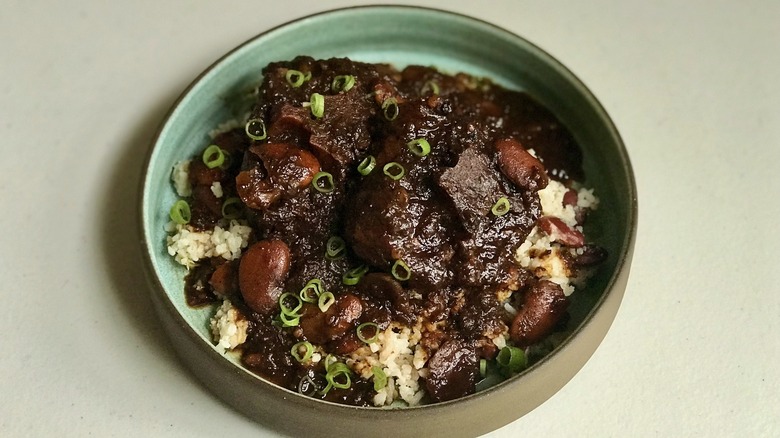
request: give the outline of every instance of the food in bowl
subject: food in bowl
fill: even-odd
[[[210,324],[217,350],[239,354],[244,367],[276,384],[312,397],[358,406],[408,406],[454,400],[517,373],[547,354],[566,333],[568,298],[607,255],[601,247],[587,243],[582,226],[589,212],[599,204],[592,191],[583,186],[582,154],[572,135],[553,115],[530,96],[463,73],[448,75],[431,67],[411,66],[398,70],[389,65],[299,57],[291,61],[270,63],[264,70],[256,104],[246,119],[217,128],[199,156],[176,164],[171,176],[180,199],[170,209],[168,252],[189,269],[184,288],[190,306],[218,305]]]

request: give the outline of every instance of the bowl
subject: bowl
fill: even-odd
[[[637,204],[635,181],[626,151],[613,123],[593,95],[567,68],[530,42],[494,25],[450,12],[406,6],[371,6],[335,10],[305,17],[262,33],[236,48],[206,69],[183,93],[162,123],[145,166],[140,224],[142,228],[145,260],[154,306],[181,359],[207,388],[234,408],[262,424],[292,435],[344,436],[351,431],[390,426],[397,436],[475,436],[505,425],[537,407],[569,381],[595,351],[613,321],[625,291],[636,232]],[[274,385],[244,369],[235,357],[222,355],[211,345],[208,321],[213,311],[187,307],[183,293],[184,268],[175,263],[165,249],[167,209],[177,198],[169,178],[173,163],[197,153],[216,125],[246,112],[246,102],[238,98],[258,85],[261,69],[270,62],[289,59],[304,54],[316,58],[345,57],[368,62],[385,62],[400,67],[410,64],[433,65],[449,73],[463,72],[488,77],[505,87],[525,90],[550,109],[569,127],[583,149],[586,186],[593,187],[602,202],[590,219],[589,237],[605,247],[610,255],[588,287],[575,293],[571,309],[572,334],[553,352],[522,373],[494,387],[457,400],[419,407],[392,409],[350,407],[313,399]],[[291,412],[297,413],[295,421],[289,421]]]

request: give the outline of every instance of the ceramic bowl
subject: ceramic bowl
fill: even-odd
[[[537,407],[569,381],[595,351],[615,317],[626,287],[636,228],[637,204],[635,183],[627,153],[611,120],[592,94],[567,68],[533,44],[503,29],[469,17],[436,10],[398,6],[377,6],[336,10],[299,19],[263,33],[236,48],[208,68],[184,91],[161,126],[146,164],[141,211],[147,270],[157,311],[180,357],[207,388],[234,408],[268,427],[297,436],[342,436],[376,427],[390,428],[393,436],[475,436],[505,425]],[[609,259],[586,289],[576,291],[571,309],[573,333],[552,353],[521,374],[491,388],[454,401],[419,407],[398,409],[356,408],[312,399],[273,385],[244,369],[236,358],[219,354],[212,344],[207,322],[213,310],[188,308],[183,297],[184,270],[167,254],[165,245],[168,208],[177,199],[169,177],[174,162],[193,156],[208,140],[207,133],[220,123],[242,114],[246,107],[239,98],[258,84],[260,71],[267,63],[306,54],[316,58],[345,57],[368,62],[385,62],[400,67],[410,64],[432,65],[449,73],[463,72],[488,77],[505,87],[525,90],[553,111],[570,129],[583,148],[588,186],[594,188],[602,203],[590,219],[589,239],[600,242],[609,251]]]

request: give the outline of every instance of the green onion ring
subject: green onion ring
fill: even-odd
[[[265,125],[263,119],[250,119],[245,126],[245,131],[248,136],[254,140],[262,140],[267,138],[267,134]]]
[[[401,179],[405,175],[405,171],[404,167],[400,164],[396,162],[390,162],[383,167],[383,171],[385,175],[396,181]],[[395,173],[392,172],[395,170]]]
[[[178,224],[183,225],[188,223],[191,219],[191,211],[188,203],[184,200],[177,200],[173,205],[170,210],[169,215],[172,221]]]
[[[326,244],[326,258],[333,260],[338,259],[342,257],[346,254],[346,245],[344,241],[341,237],[335,236],[331,236],[328,240]]]
[[[487,367],[487,360],[485,359],[480,359],[479,372],[480,370],[480,375],[483,379],[486,375]]]
[[[382,104],[381,108],[383,111],[384,118],[390,121],[395,120],[399,114],[399,110],[396,98],[390,97],[392,98],[385,99]]]
[[[505,197],[500,197],[491,209],[492,214],[496,216],[502,216],[510,211],[511,207],[509,200]]]
[[[304,74],[300,71],[292,69],[289,69],[286,74],[285,77],[289,85],[294,88],[298,88],[303,84],[306,79]]]
[[[343,274],[342,279],[343,284],[350,286],[358,284],[363,275],[368,271],[369,267],[365,265],[361,265],[357,267],[349,270]]]
[[[302,308],[303,302],[301,298],[293,293],[285,292],[280,296],[278,301],[281,309],[281,312],[291,317],[301,316],[297,312]],[[290,298],[296,301],[295,307],[291,308],[286,305],[285,300]]]
[[[400,281],[405,281],[411,279],[411,271],[408,265],[404,261],[399,259],[400,260],[396,260],[391,269],[391,273],[393,277]],[[399,274],[399,270],[401,271]]]
[[[323,362],[326,372],[330,369],[331,366],[338,362],[338,358],[331,354],[327,354]]]
[[[364,176],[369,175],[376,165],[376,160],[374,156],[368,155],[359,165],[357,169],[360,174]]]
[[[321,293],[318,299],[318,307],[322,312],[326,312],[335,301],[335,296],[330,292],[326,291]]]
[[[281,322],[283,327],[294,327],[299,325],[300,321],[300,315],[288,315],[283,312],[279,314],[279,318]]]
[[[380,366],[372,366],[373,379],[374,383],[374,390],[378,392],[387,386],[387,376]]]
[[[312,75],[311,71],[307,71],[304,76],[304,81],[309,81],[311,79]]]
[[[242,209],[241,200],[237,197],[229,197],[224,201],[221,209],[222,215],[225,219],[236,219],[240,216]]]
[[[221,166],[225,161],[225,156],[223,150],[219,146],[215,145],[209,145],[204,151],[202,155],[202,160],[205,165],[210,169],[212,169]]]
[[[424,94],[427,92],[426,91],[430,90],[433,95],[438,95],[440,91],[438,83],[432,80],[430,80],[426,82],[425,83],[421,89],[420,94]]]
[[[332,192],[335,188],[334,182],[332,174],[325,172],[318,172],[313,178],[311,183],[314,188],[318,191],[322,193],[328,193]],[[325,181],[323,186],[320,185],[320,181]]]
[[[511,346],[506,346],[501,349],[496,359],[499,366],[513,373],[518,372],[526,367],[527,361],[525,354],[522,349]]]
[[[310,100],[310,108],[312,115],[316,118],[320,118],[324,116],[325,103],[324,96],[318,93],[312,93]]]
[[[380,333],[379,326],[375,323],[371,322],[367,322],[361,324],[357,327],[356,332],[358,339],[367,344],[373,343],[378,341],[379,336],[379,331]],[[374,332],[373,336],[367,337],[362,332],[367,328],[373,328]]]
[[[343,389],[348,389],[351,385],[351,376],[350,378],[351,370],[343,363],[339,362],[332,365],[328,370],[326,374],[326,379],[329,385],[336,388]],[[343,376],[344,380],[339,382],[338,378]]]
[[[300,299],[305,302],[312,303],[316,303],[320,294],[322,290],[322,284],[320,280],[315,278],[309,281],[301,290],[299,294]]]
[[[355,77],[352,75],[340,75],[335,77],[332,83],[332,91],[337,92],[346,92],[350,90],[355,84]]]
[[[407,146],[411,152],[415,155],[419,157],[423,157],[429,154],[431,149],[430,150],[430,145],[428,141],[424,138],[418,138],[407,143]]]
[[[301,341],[292,346],[291,350],[291,354],[299,363],[303,363],[307,361],[311,358],[314,351],[314,347],[310,342],[306,341]],[[300,348],[303,347],[306,349],[302,357],[300,354]]]

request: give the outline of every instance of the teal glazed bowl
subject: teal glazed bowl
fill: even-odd
[[[637,226],[637,202],[635,181],[626,150],[613,123],[594,96],[567,68],[530,42],[496,26],[458,14],[436,10],[401,6],[372,6],[336,10],[306,17],[264,32],[228,53],[203,72],[182,94],[162,124],[146,164],[140,217],[147,271],[155,307],[181,359],[212,393],[249,417],[280,432],[297,436],[341,436],[388,426],[395,436],[474,436],[494,430],[526,414],[549,398],[573,377],[598,347],[614,319],[626,288]],[[552,353],[517,376],[484,391],[453,401],[411,408],[389,409],[351,407],[313,399],[279,387],[245,370],[237,358],[220,354],[211,343],[208,322],[214,310],[188,308],[183,295],[183,281],[186,271],[166,253],[168,209],[177,198],[170,180],[171,167],[178,161],[195,155],[209,139],[208,132],[222,122],[244,114],[249,103],[239,98],[258,85],[261,68],[273,61],[292,59],[299,54],[316,58],[347,57],[360,61],[390,63],[399,68],[410,64],[433,65],[449,73],[463,72],[488,77],[507,88],[525,90],[550,109],[570,128],[583,150],[587,186],[594,188],[601,205],[590,217],[589,238],[605,247],[610,255],[588,286],[572,295],[571,320],[572,334]]]

